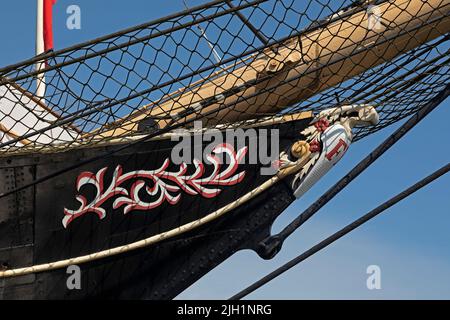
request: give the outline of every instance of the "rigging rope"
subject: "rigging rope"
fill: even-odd
[[[366,214],[317,244],[272,272],[241,291],[230,298],[230,300],[238,300],[243,298],[295,266],[336,241],[362,225],[402,200],[406,198],[443,175],[450,171],[450,162],[441,168],[390,199]]]
[[[8,269],[4,271],[0,271],[0,278],[13,277],[59,269],[72,265],[77,265],[86,263],[105,258],[124,254],[128,252],[143,248],[190,231],[216,219],[252,199],[268,189],[287,175],[292,173],[292,167],[282,169],[279,173],[263,183],[258,188],[248,192],[235,201],[224,206],[199,219],[189,222],[178,227],[134,242],[85,255],[58,261],[13,269]],[[301,165],[304,165],[309,157],[305,156]]]

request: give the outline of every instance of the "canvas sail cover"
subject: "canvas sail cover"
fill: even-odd
[[[50,125],[56,123],[59,118],[58,115],[48,108],[30,93],[28,93],[23,89],[16,85],[7,84],[0,87],[0,142],[4,142],[15,141],[14,146],[19,147],[31,144],[36,145],[47,145],[55,141],[66,142],[71,142],[78,135],[74,128],[67,127],[67,128],[57,126],[57,127],[45,130]],[[30,130],[37,131],[42,130],[42,133],[33,135],[29,137],[24,137]]]

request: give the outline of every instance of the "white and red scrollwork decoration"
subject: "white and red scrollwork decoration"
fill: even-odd
[[[220,144],[213,149],[211,154],[206,156],[207,160],[213,165],[213,171],[207,177],[203,177],[205,173],[205,165],[200,161],[194,158],[193,163],[195,170],[193,174],[187,174],[188,165],[183,163],[179,166],[179,170],[175,172],[166,171],[170,164],[170,160],[166,159],[160,168],[155,170],[139,170],[123,173],[122,166],[118,164],[115,169],[109,186],[105,188],[105,177],[108,167],[101,168],[96,174],[89,172],[82,172],[78,177],[76,184],[78,193],[83,186],[90,185],[94,186],[96,190],[96,196],[89,204],[86,197],[80,194],[75,197],[81,205],[77,210],[64,209],[64,217],[62,222],[65,229],[75,219],[88,213],[96,213],[100,219],[106,218],[106,209],[102,207],[107,200],[117,196],[112,205],[113,210],[123,207],[123,213],[126,214],[132,211],[145,211],[153,209],[166,202],[174,206],[181,198],[182,192],[194,196],[199,195],[206,198],[216,197],[222,190],[215,186],[231,186],[240,183],[245,175],[245,171],[235,174],[241,161],[247,152],[247,146],[236,151],[230,144]],[[224,154],[230,159],[225,165],[225,169],[221,170],[223,165],[217,155]],[[153,200],[149,202],[142,200],[140,194],[144,190]],[[132,179],[137,179],[128,190],[123,187],[123,183]],[[151,180],[153,186],[148,186]]]

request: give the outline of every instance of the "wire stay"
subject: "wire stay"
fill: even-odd
[[[275,270],[241,291],[230,298],[230,300],[238,300],[243,298],[295,266],[336,241],[362,225],[386,210],[402,200],[406,198],[435,180],[450,171],[450,162],[438,170],[418,182],[390,199],[374,209],[322,241],[312,247],[306,251]]]

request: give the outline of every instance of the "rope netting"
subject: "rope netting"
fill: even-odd
[[[314,112],[344,104],[369,104],[376,107],[381,120],[377,126],[359,129],[354,139],[360,139],[415,112],[445,88],[449,81],[449,22],[450,0],[335,1],[329,0],[230,0],[213,2],[188,9],[180,13],[65,49],[48,53],[0,70],[0,155],[22,152],[39,152],[65,150],[101,143],[133,140],[140,136],[177,125],[190,126],[194,120],[202,120],[205,127],[220,124],[232,127],[244,120],[261,119],[310,110]],[[36,94],[38,85],[45,85],[45,95],[40,97]]]

